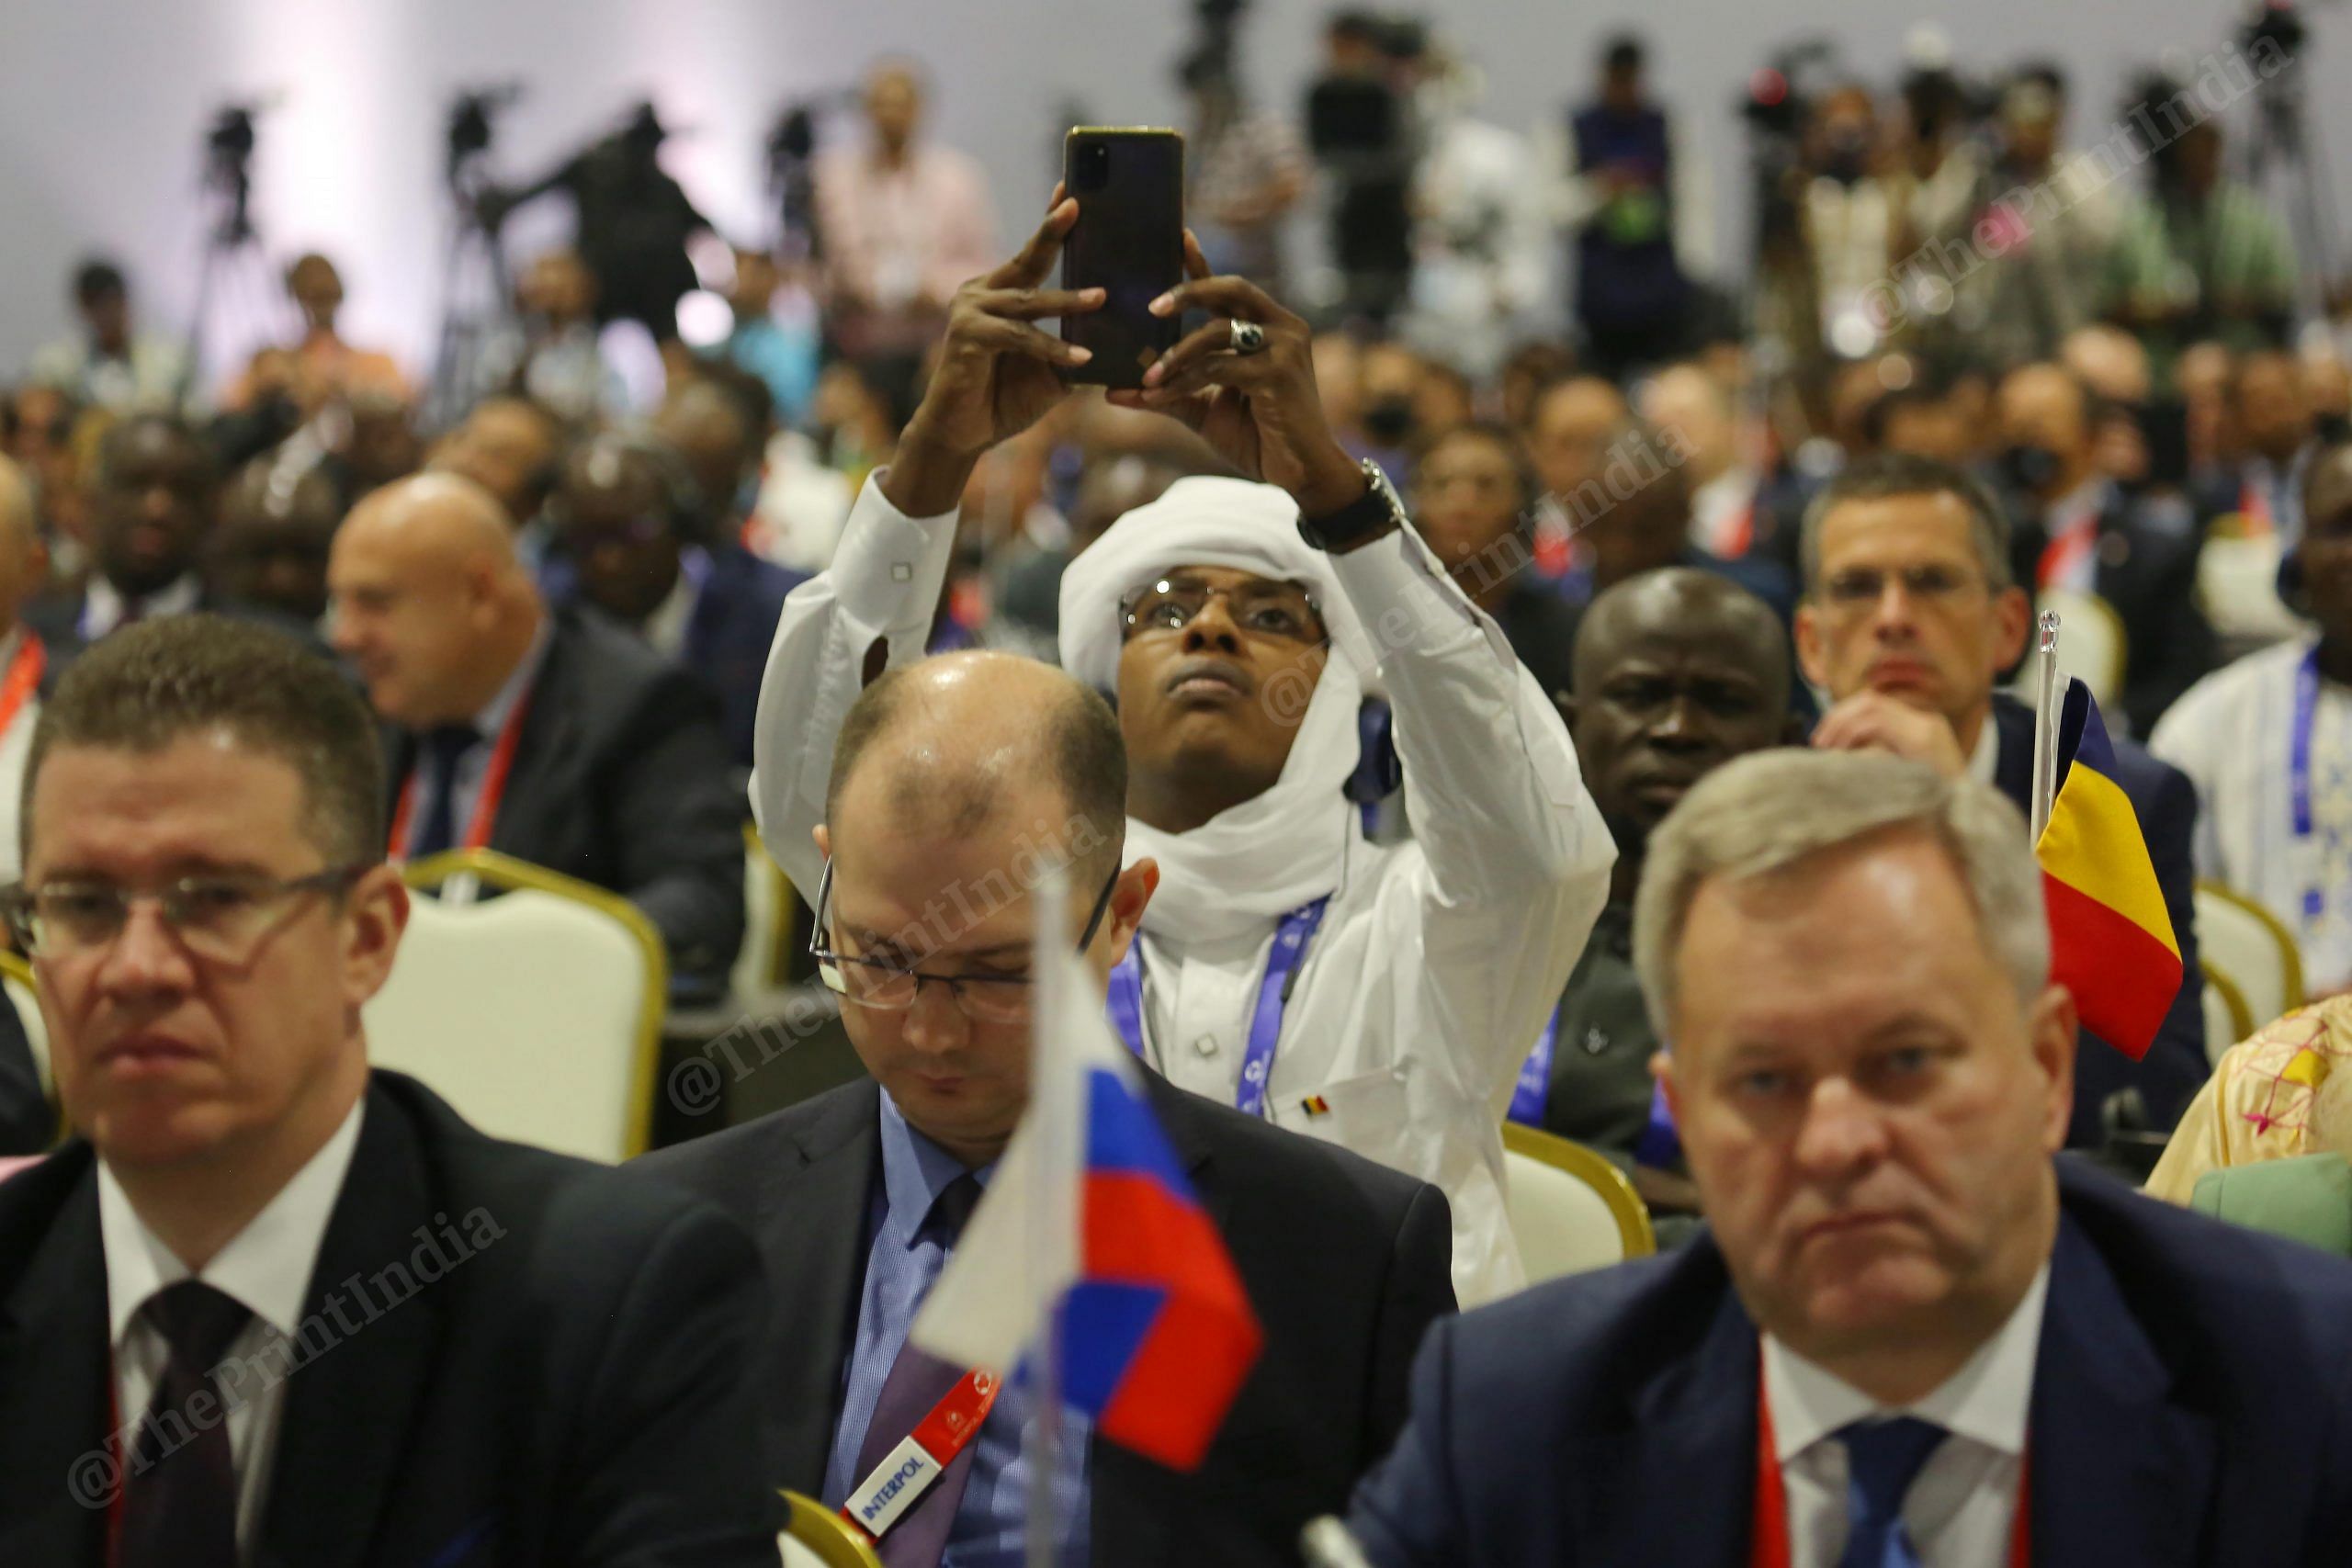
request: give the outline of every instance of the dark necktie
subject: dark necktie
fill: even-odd
[[[862,1483],[961,1380],[968,1370],[934,1358],[908,1343],[896,1359],[881,1392],[854,1467],[853,1484]],[[922,1497],[883,1536],[877,1551],[887,1568],[937,1568],[978,1448],[976,1439],[967,1445]],[[933,1204],[918,1234],[952,1251],[983,1190],[975,1177],[966,1173],[945,1188]]]
[[[1904,1498],[1925,1462],[1948,1434],[1943,1427],[1914,1417],[1903,1416],[1890,1419],[1857,1422],[1838,1430],[1849,1458],[1849,1540],[1839,1568],[1920,1568],[1921,1559],[1901,1517]]]
[[[209,1285],[188,1279],[157,1292],[141,1309],[169,1346],[167,1360],[138,1432],[126,1474],[119,1568],[234,1568],[238,1561],[236,1529],[238,1493],[227,1422],[214,1370],[252,1315],[243,1303]],[[187,1407],[199,1393],[207,1398],[209,1421],[194,1420]]]
[[[409,857],[419,860],[457,846],[455,784],[458,761],[481,739],[480,732],[469,724],[442,726],[425,733],[421,752],[426,795],[424,815]]]

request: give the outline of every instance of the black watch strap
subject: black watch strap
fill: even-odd
[[[1367,485],[1362,497],[1333,513],[1318,518],[1300,517],[1298,527],[1303,539],[1312,547],[1328,552],[1344,552],[1369,538],[1404,525],[1404,510],[1384,471],[1369,458],[1361,463]]]

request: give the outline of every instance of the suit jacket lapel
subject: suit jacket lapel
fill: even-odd
[[[20,1273],[0,1290],[0,1430],[8,1460],[0,1465],[0,1562],[72,1563],[99,1561],[106,1518],[104,1473],[83,1457],[104,1449],[111,1404],[107,1283],[93,1159],[86,1145],[78,1144],[12,1179],[10,1198],[38,1200],[26,1209],[27,1227],[0,1235],[0,1267],[18,1245],[29,1248]]]
[[[566,759],[577,742],[576,705],[569,690],[573,675],[569,622],[560,615],[550,622],[548,642],[539,669],[524,698],[528,705],[488,847],[578,875],[578,867],[563,863],[577,846],[542,844],[536,836],[542,822],[565,819],[571,814],[556,810],[549,796],[579,785],[578,776]]]
[[[2210,1421],[2171,1400],[2172,1376],[2141,1331],[2106,1265],[2075,1222],[2062,1215],[2034,1376],[2028,1458],[2034,1561],[2048,1562],[2125,1562],[2154,1568],[2199,1562],[2215,1478],[2215,1436]]]
[[[421,1232],[435,1236],[435,1196],[424,1156],[409,1113],[380,1087],[369,1089],[357,1149],[326,1231],[308,1295],[293,1373],[286,1384],[284,1413],[257,1562],[265,1568],[364,1561],[407,1450],[419,1394],[430,1383],[447,1311],[439,1292],[411,1270]]]
[[[775,1385],[763,1392],[771,1441],[782,1484],[815,1496],[821,1490],[842,1401],[843,1375],[865,1277],[865,1219],[879,1155],[879,1088],[867,1079],[853,1086],[767,1168],[764,1190],[755,1210],[762,1219],[758,1241],[775,1282]]]

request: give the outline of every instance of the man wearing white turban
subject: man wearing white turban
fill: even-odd
[[[1203,308],[1213,315],[1113,401],[1182,419],[1251,479],[1192,478],[1124,517],[1071,564],[1061,589],[1063,663],[1115,700],[1129,756],[1127,861],[1155,860],[1162,873],[1133,956],[1112,976],[1111,1011],[1132,1048],[1176,1084],[1436,1183],[1453,1202],[1455,1291],[1468,1306],[1524,1282],[1507,1226],[1500,1125],[1516,1077],[1605,899],[1613,852],[1556,710],[1406,524],[1391,492],[1339,448],[1321,417],[1304,322],[1242,279],[1212,276],[1188,236],[1185,282],[1152,304],[1157,314]],[[1101,308],[1102,295],[1043,288],[1078,208],[1058,192],[1047,218],[1018,257],[958,293],[937,371],[890,467],[866,481],[830,569],[789,598],[760,694],[752,799],[768,847],[800,888],[819,888],[824,865],[816,843],[836,733],[859,689],[884,668],[922,658],[951,550],[958,498],[980,454],[1034,423],[1068,391],[1057,373],[1084,354],[1029,323]],[[1369,843],[1343,788],[1363,761],[1358,716],[1374,680],[1389,701],[1413,842]]]

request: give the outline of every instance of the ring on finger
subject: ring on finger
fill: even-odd
[[[1262,326],[1255,322],[1234,319],[1230,323],[1230,348],[1233,353],[1243,355],[1253,355],[1262,351],[1266,344],[1266,334]]]

